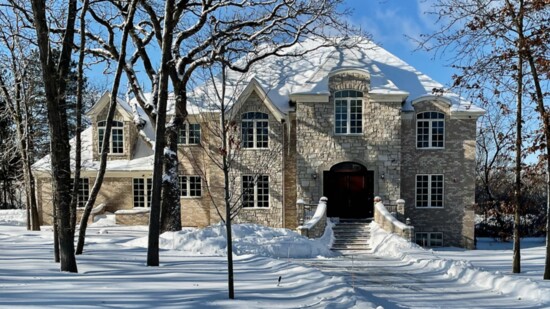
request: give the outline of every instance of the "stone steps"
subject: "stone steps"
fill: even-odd
[[[337,251],[359,251],[361,252],[370,250],[368,243],[370,236],[370,229],[369,225],[372,220],[370,219],[340,219],[338,223],[333,227],[333,231],[335,239],[331,249]]]

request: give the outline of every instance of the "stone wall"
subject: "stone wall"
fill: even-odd
[[[296,166],[297,160],[296,145],[297,141],[296,132],[296,113],[289,113],[287,126],[285,132],[285,137],[286,135],[284,150],[283,154],[284,158],[283,162],[284,166],[284,204],[285,210],[284,227],[291,229],[295,229],[299,224],[298,220],[299,220],[296,203],[298,198],[296,193],[297,183],[297,164]],[[288,134],[286,130],[290,130],[290,134]]]
[[[107,174],[103,182],[102,187],[98,195],[94,206],[105,204],[105,211],[113,213],[118,210],[126,210],[133,209],[133,177],[109,177]],[[52,195],[51,177],[39,177],[37,180],[37,197],[39,208],[39,212],[41,216],[41,224],[52,225],[52,210],[53,206]],[[91,192],[95,179],[94,177],[87,177],[83,174],[82,178],[89,178],[89,189]],[[79,211],[78,223],[80,219],[81,211]]]
[[[375,195],[381,196],[385,202],[395,201],[400,198],[401,124],[400,112],[401,102],[382,103],[371,100],[368,95],[370,76],[343,73],[332,76],[329,81],[331,95],[328,103],[312,102],[297,102],[296,110],[297,158],[297,198],[302,199],[309,203],[318,201],[323,194],[323,172],[328,170],[337,163],[351,161],[362,164],[369,170],[374,172],[374,191]],[[363,104],[363,133],[359,135],[334,135],[334,91],[344,89],[364,91]],[[318,175],[316,179],[311,176]]]
[[[458,246],[463,246],[463,237],[473,237],[473,224],[465,219],[465,209],[474,204],[474,185],[476,119],[454,119],[449,116],[449,106],[431,101],[416,103],[415,112],[404,115],[402,127],[403,147],[401,176],[402,188],[402,198],[406,200],[405,216],[410,218],[416,232],[443,232],[443,246],[453,245]],[[445,149],[416,149],[416,113],[423,111],[439,111],[445,113]],[[416,208],[416,198],[415,191],[417,174],[444,174],[444,199],[442,208]]]
[[[127,213],[117,212],[116,215],[116,224],[121,225],[148,225],[149,221],[150,211],[147,210],[149,209],[143,209],[145,210],[141,212],[131,213]]]
[[[241,184],[240,175],[251,175],[264,174],[269,176],[269,187],[270,199],[268,208],[242,208],[235,219],[235,223],[248,222],[274,227],[283,227],[283,159],[282,155],[283,151],[283,138],[285,125],[277,120],[255,92],[252,92],[247,100],[235,114],[236,123],[241,123],[241,115],[246,112],[261,112],[269,114],[269,149],[249,149],[241,148],[235,158],[233,166],[236,172],[235,177],[235,192],[240,196]]]

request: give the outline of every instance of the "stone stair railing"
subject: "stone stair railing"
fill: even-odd
[[[304,223],[297,227],[298,232],[303,236],[311,238],[317,238],[322,236],[325,230],[326,224],[326,215],[327,203],[328,199],[325,197],[321,197],[321,198],[312,217]],[[304,208],[305,203],[299,199],[298,204],[298,208],[301,212],[302,218],[306,216]]]
[[[375,203],[374,218],[375,222],[387,232],[396,234],[409,241],[414,241],[414,227],[401,222],[394,217],[385,207],[380,197],[375,197]],[[400,203],[404,204],[404,200],[398,200],[398,204]]]

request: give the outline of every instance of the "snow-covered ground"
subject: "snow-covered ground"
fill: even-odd
[[[59,273],[58,265],[53,262],[51,227],[43,227],[41,232],[26,231],[22,212],[0,210],[0,308],[261,308],[520,308],[550,308],[550,284],[542,281],[544,242],[533,240],[525,243],[524,256],[524,274],[511,275],[511,249],[490,241],[480,241],[481,250],[472,251],[449,248],[425,250],[387,233],[372,224],[372,253],[363,255],[336,256],[326,249],[330,242],[330,234],[318,241],[308,240],[291,231],[246,224],[235,226],[235,300],[227,300],[225,240],[222,226],[213,226],[203,230],[187,229],[177,233],[164,233],[161,240],[161,267],[146,267],[146,228],[114,226],[108,219],[92,224],[89,230],[85,254],[78,257],[79,274]]]

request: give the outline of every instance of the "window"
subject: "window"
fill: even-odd
[[[133,187],[134,207],[151,207],[152,189],[152,178],[133,178]]]
[[[124,153],[124,135],[123,129],[124,125],[123,122],[117,121],[113,121],[111,131],[110,144],[107,151],[112,154],[120,154]],[[106,121],[98,121],[98,146],[99,144],[98,152],[101,153],[102,149],[104,134],[106,127]]]
[[[269,177],[265,175],[260,175],[258,176],[242,176],[242,190],[243,208],[265,208],[269,207]]]
[[[193,145],[200,144],[201,136],[200,124],[194,123],[193,124],[189,123],[184,123],[182,127],[180,130],[178,138],[178,144],[191,145]]]
[[[421,174],[416,176],[416,207],[423,208],[439,208],[443,207],[443,175],[433,175]]]
[[[268,148],[268,114],[259,112],[247,112],[242,115],[242,125],[241,129],[242,137],[242,142],[243,148]]]
[[[424,112],[417,114],[417,148],[444,148],[444,119],[445,117],[443,113],[435,112]]]
[[[428,247],[441,247],[443,244],[443,234],[440,232],[417,232],[416,234],[415,232],[416,244],[417,244],[421,246]]]
[[[180,189],[180,196],[183,197],[201,197],[202,195],[201,178],[200,176],[181,176],[179,177]]]
[[[358,91],[347,90],[345,91],[341,91],[335,92],[335,134],[362,134],[362,103],[363,93]]]
[[[78,191],[77,202],[77,207],[85,207],[85,205],[89,197],[89,178],[80,178]],[[73,183],[75,179],[71,179],[71,183]]]

